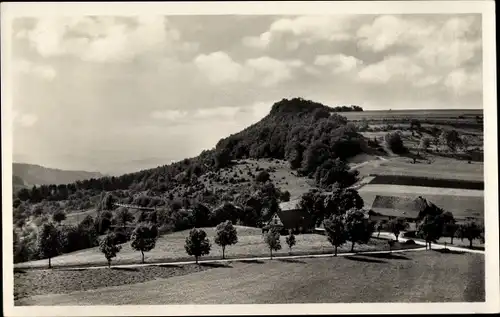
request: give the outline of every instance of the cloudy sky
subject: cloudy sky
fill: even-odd
[[[134,171],[197,155],[204,149],[212,148],[220,138],[238,131],[265,116],[275,101],[298,96],[331,105],[356,104],[367,110],[382,109],[482,108],[482,48],[480,15],[403,15],[271,16],[227,16],[191,16],[89,17],[16,19],[13,26],[13,61],[14,161],[67,169],[95,170],[112,174]]]

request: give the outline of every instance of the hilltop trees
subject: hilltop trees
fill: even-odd
[[[481,238],[484,231],[483,227],[477,223],[473,221],[467,221],[467,222],[460,225],[459,224],[458,231],[458,237],[463,240],[464,239],[468,239],[470,243],[469,247],[472,248],[472,246],[473,240]]]
[[[210,242],[205,231],[201,229],[194,228],[189,232],[189,236],[186,238],[185,245],[185,249],[188,255],[195,256],[195,260],[198,265],[198,260],[200,256],[207,255],[209,254],[211,247]]]
[[[148,223],[139,223],[132,233],[131,238],[131,246],[135,251],[140,251],[142,256],[141,263],[144,263],[144,252],[147,252],[151,250],[155,247],[158,235],[158,231],[156,226],[152,224]]]
[[[48,267],[51,268],[51,258],[56,256],[62,253],[63,248],[65,244],[64,237],[55,225],[51,223],[44,223],[41,227],[38,235],[37,246],[38,251],[41,258],[48,258]]]
[[[216,230],[215,243],[222,247],[222,258],[225,259],[225,250],[226,246],[236,244],[238,241],[237,232],[233,225],[231,221],[228,220],[217,225]]]
[[[334,248],[334,256],[337,256],[337,251],[338,247],[342,245],[346,242],[348,235],[346,228],[345,222],[343,216],[338,215],[334,215],[324,221],[324,227],[329,241]]]
[[[99,249],[104,255],[108,263],[108,267],[110,267],[112,258],[116,257],[117,253],[121,250],[121,246],[117,245],[116,242],[116,237],[114,233],[112,232],[108,232],[105,237],[101,240],[99,245]]]
[[[275,228],[271,227],[269,231],[264,235],[264,239],[270,251],[270,257],[272,260],[273,252],[274,251],[276,251],[281,250],[280,235],[279,231]]]

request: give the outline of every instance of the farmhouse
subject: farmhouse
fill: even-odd
[[[313,226],[312,220],[308,212],[298,207],[299,200],[291,200],[293,201],[285,202],[281,203],[278,211],[273,214],[268,222],[264,225],[263,230],[264,232],[269,230],[270,227],[275,226],[281,229],[281,232],[285,233],[291,230],[297,233],[309,232]]]
[[[376,195],[370,208],[369,214],[370,220],[377,221],[390,220],[399,217],[405,218],[406,222],[414,222],[417,220],[419,213],[427,206],[427,201],[421,197],[416,198],[392,196]]]

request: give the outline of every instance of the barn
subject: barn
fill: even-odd
[[[386,220],[387,221],[399,217],[403,218],[408,222],[415,222],[417,219],[421,210],[425,208],[427,202],[421,197],[414,198],[410,197],[389,196],[381,195],[376,195],[371,205],[369,213],[370,219],[377,222]]]

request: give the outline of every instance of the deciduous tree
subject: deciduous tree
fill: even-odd
[[[406,230],[409,226],[405,219],[403,218],[399,217],[389,221],[388,226],[389,231],[395,235],[396,242],[397,240],[398,242],[399,235],[401,231]]]
[[[362,210],[354,208],[346,212],[345,224],[346,222],[346,229],[348,236],[348,240],[350,240],[352,244],[351,247],[351,252],[355,251],[354,250],[355,243],[361,244],[365,244],[370,240],[371,236],[374,231],[375,227],[374,223],[368,219],[365,215]]]
[[[473,240],[481,238],[484,230],[484,228],[479,224],[474,221],[467,221],[459,226],[458,231],[458,237],[463,240],[464,239],[468,239],[470,243],[470,248],[472,248]]]
[[[207,255],[209,254],[211,247],[210,242],[205,231],[201,229],[194,228],[189,232],[189,236],[186,238],[185,245],[185,249],[188,255],[195,256],[195,260],[198,265],[198,260],[200,256]]]
[[[289,254],[291,254],[293,246],[295,246],[296,242],[295,235],[294,235],[292,230],[290,230],[288,235],[285,240],[287,245],[288,245],[289,249]]]
[[[436,241],[442,236],[443,230],[443,218],[439,215],[435,215],[427,214],[418,226],[417,235],[422,238],[426,241],[426,248],[432,249],[432,242]]]
[[[265,234],[264,238],[267,245],[270,251],[270,257],[272,260],[272,255],[273,251],[276,251],[281,250],[280,235],[279,231],[273,227]]]
[[[226,246],[235,244],[238,242],[237,231],[234,227],[231,221],[228,220],[217,225],[216,230],[215,243],[222,247],[222,258],[225,259],[225,250]]]
[[[116,211],[115,217],[117,224],[122,226],[124,229],[128,223],[134,222],[135,219],[133,215],[127,208],[121,207],[120,208],[117,212]]]
[[[51,268],[51,258],[61,254],[62,251],[65,244],[64,237],[58,229],[53,223],[44,223],[41,227],[38,234],[37,247],[39,254],[41,258],[48,258],[49,263],[48,267]]]
[[[111,262],[114,257],[116,257],[117,253],[121,250],[121,246],[116,244],[116,237],[114,233],[112,232],[108,232],[101,240],[99,245],[99,249],[104,255],[108,263],[108,267],[112,266],[111,265]]]
[[[144,252],[147,252],[151,250],[155,247],[158,235],[158,231],[156,226],[152,224],[148,223],[139,223],[132,233],[131,238],[131,247],[135,250],[141,252],[142,257],[141,263],[144,263]]]
[[[324,226],[327,236],[328,240],[334,248],[334,256],[337,256],[337,251],[338,247],[342,245],[346,242],[348,235],[345,224],[344,217],[339,215],[333,215],[324,221]]]

